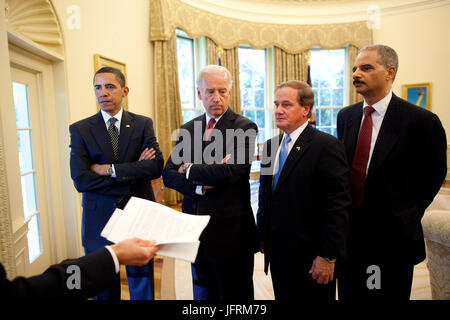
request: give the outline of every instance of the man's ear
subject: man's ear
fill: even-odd
[[[386,80],[390,80],[393,81],[395,77],[397,71],[395,67],[393,66],[392,66],[387,69],[388,74]]]
[[[126,97],[127,96],[129,92],[129,89],[126,85],[123,89],[123,94],[124,92],[123,96]]]

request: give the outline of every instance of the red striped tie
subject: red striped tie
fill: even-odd
[[[215,122],[216,124],[216,120],[213,118],[211,118],[208,123],[208,125],[205,131],[204,137],[204,141],[208,141],[210,137],[212,130],[214,127]]]
[[[373,124],[371,115],[374,110],[373,106],[367,106],[365,109],[365,116],[361,126],[353,160],[350,175],[350,182],[353,202],[352,207],[358,207],[364,203],[364,191],[368,161],[369,157],[372,134],[372,128]]]

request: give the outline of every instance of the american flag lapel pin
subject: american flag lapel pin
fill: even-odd
[[[296,147],[297,151],[300,151],[301,147],[299,146]]]

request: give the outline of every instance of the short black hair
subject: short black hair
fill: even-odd
[[[105,66],[107,67],[103,67],[96,71],[96,72],[94,75],[93,81],[95,84],[95,77],[97,74],[104,73],[111,73],[115,74],[117,80],[121,86],[121,87],[125,87],[126,83],[126,80],[124,74],[118,69],[113,67]]]

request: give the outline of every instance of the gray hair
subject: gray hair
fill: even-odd
[[[394,80],[398,70],[398,56],[395,50],[392,48],[388,46],[379,44],[374,44],[376,45],[369,45],[361,49],[360,52],[367,51],[365,50],[377,51],[380,57],[380,63],[386,68],[393,67],[397,70],[394,76]]]
[[[228,85],[228,90],[231,90],[232,86],[232,76],[229,70],[226,68],[222,66],[216,65],[207,65],[201,69],[197,77],[197,88],[201,87],[201,81],[202,81],[205,74],[215,74],[224,73],[227,75]]]

